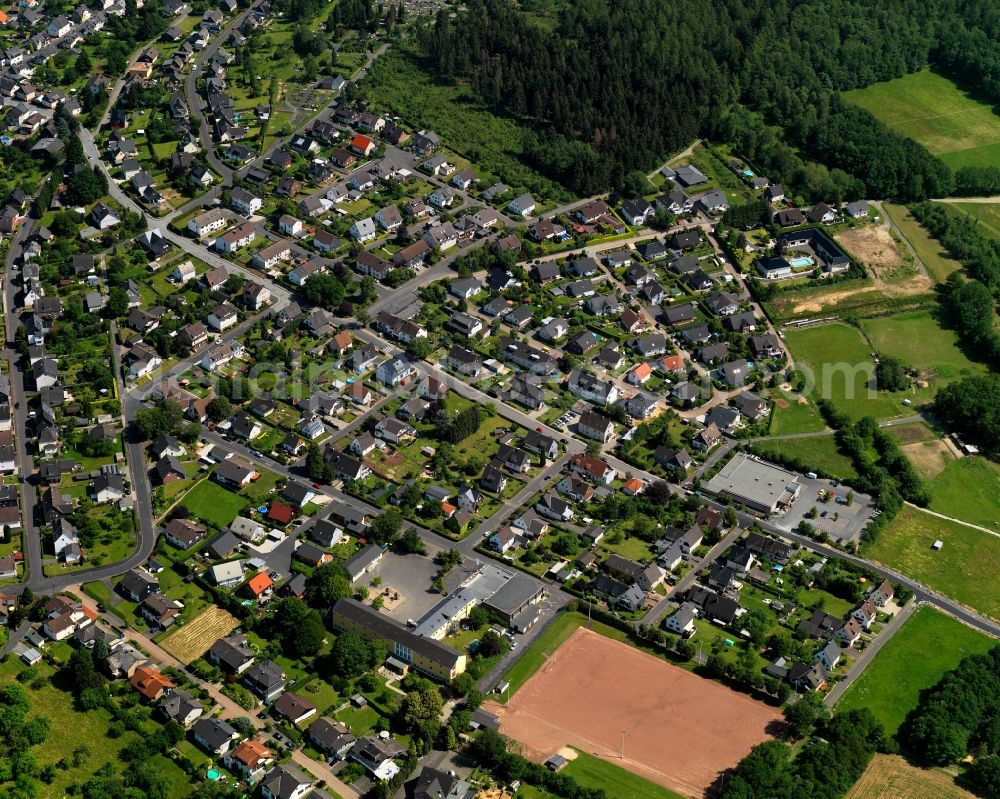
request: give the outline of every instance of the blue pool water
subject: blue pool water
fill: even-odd
[[[809,266],[813,264],[813,258],[806,256],[802,256],[790,260],[789,262],[792,267],[796,268],[800,267]]]

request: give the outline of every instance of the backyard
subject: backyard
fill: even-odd
[[[50,722],[47,735],[41,744],[32,748],[31,752],[40,767],[64,761],[66,768],[56,768],[54,782],[39,786],[38,796],[42,799],[67,796],[71,791],[69,786],[81,784],[107,762],[119,766],[119,754],[123,748],[138,738],[136,733],[128,732],[114,739],[108,733],[111,723],[110,713],[103,709],[84,711],[77,710],[64,675],[45,662],[33,667],[37,677],[25,686],[30,699],[32,717],[45,716]],[[170,799],[188,795],[191,782],[175,763],[164,758],[158,758],[150,763],[170,780]],[[25,667],[12,656],[0,665],[0,683],[12,682]],[[147,722],[151,730],[159,726]]]
[[[248,499],[221,486],[211,480],[206,479],[197,484],[190,492],[183,497],[181,504],[188,508],[193,515],[207,522],[216,524],[220,527],[226,527],[248,505]]]

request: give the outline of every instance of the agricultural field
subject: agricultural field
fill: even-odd
[[[957,786],[952,776],[943,770],[917,768],[898,755],[876,754],[865,772],[847,795],[845,799],[883,799],[888,796],[894,799],[974,799],[975,795]]]
[[[895,519],[880,535],[875,543],[862,550],[865,557],[885,564],[995,619],[1000,619],[1000,589],[997,585],[995,564],[1000,561],[1000,537],[960,524],[939,518],[906,505]],[[931,547],[937,539],[943,542],[942,548],[936,551]]]
[[[957,202],[944,204],[946,208],[977,220],[983,233],[995,239],[1000,239],[1000,203],[978,203],[957,201]]]
[[[941,513],[992,529],[1000,531],[1000,466],[984,458],[976,457],[954,459],[936,476],[927,485],[931,492],[930,508]]]
[[[967,374],[980,374],[986,372],[985,367],[970,360],[958,346],[959,339],[956,333],[942,327],[930,311],[915,311],[887,317],[863,320],[862,328],[877,352],[883,352],[898,358],[908,367],[920,370],[924,379],[933,386],[940,387]]]
[[[176,627],[160,640],[159,644],[172,655],[185,664],[189,664],[203,655],[217,639],[226,636],[239,625],[239,621],[227,611],[215,605],[210,605],[205,611],[184,625]]]
[[[797,363],[807,374],[807,396],[812,399],[828,398],[855,420],[869,414],[880,419],[909,414],[913,409],[903,404],[903,399],[910,399],[916,405],[932,399],[932,391],[919,389],[912,393],[890,394],[876,391],[871,385],[874,377],[874,365],[870,358],[871,348],[859,330],[845,324],[838,323],[785,331],[786,343]]]
[[[837,704],[838,711],[868,708],[891,734],[895,734],[909,712],[917,706],[920,692],[936,684],[945,673],[954,668],[967,656],[985,652],[997,644],[995,640],[929,607],[921,607],[903,625],[884,646],[862,674],[850,687]]]
[[[949,256],[937,240],[931,237],[928,233],[910,213],[905,206],[883,203],[883,209],[933,278],[939,283],[944,282],[951,273],[961,269],[961,264]]]
[[[894,425],[886,430],[901,445],[905,445],[930,441],[934,440],[938,438],[938,434],[926,424],[922,422],[914,422],[914,423],[902,425]]]
[[[992,166],[1000,161],[1000,118],[989,103],[980,101],[948,79],[929,69],[893,80],[874,84],[865,88],[847,92],[843,95],[848,101],[864,108],[897,133],[913,138],[955,170],[965,166]]]

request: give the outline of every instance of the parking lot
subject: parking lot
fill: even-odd
[[[834,486],[832,481],[800,475],[799,480],[803,487],[798,497],[785,514],[771,520],[778,528],[791,531],[803,520],[813,525],[817,530],[826,532],[832,539],[847,542],[859,540],[861,532],[875,511],[870,496],[854,491],[851,505],[838,503],[836,497],[846,504],[846,496],[851,489],[845,486]],[[825,503],[820,497],[821,490],[834,497]],[[814,507],[818,510],[815,518],[807,518],[806,514]]]

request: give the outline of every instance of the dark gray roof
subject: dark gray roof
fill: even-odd
[[[337,601],[331,611],[334,621],[338,615],[368,630],[371,634],[387,641],[397,642],[429,660],[437,663],[448,669],[454,668],[463,656],[460,652],[436,640],[418,636],[401,624],[385,616],[378,611],[362,604],[353,599],[345,598]]]

